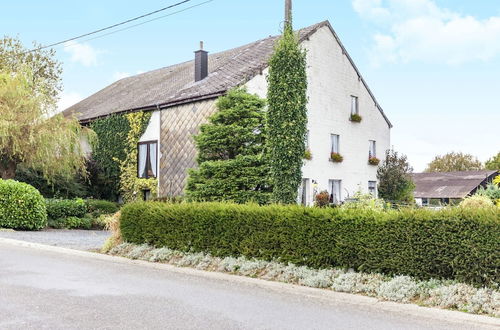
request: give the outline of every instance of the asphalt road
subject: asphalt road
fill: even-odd
[[[56,247],[46,250],[13,244],[0,240],[0,329],[472,329],[495,328],[495,323],[471,323],[460,318],[463,313],[426,310],[407,312],[404,305],[375,303],[369,298],[242,278],[234,276],[182,269],[178,270],[163,265],[159,266],[148,265],[106,256],[97,256],[84,252],[65,252]]]

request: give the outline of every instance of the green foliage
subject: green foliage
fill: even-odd
[[[362,121],[362,117],[358,114],[351,114],[350,119],[353,122],[360,123]]]
[[[92,140],[94,136],[90,130],[81,127],[75,118],[66,118],[61,114],[53,115],[52,108],[47,104],[51,102],[46,100],[52,97],[37,90],[34,84],[38,73],[26,69],[17,71],[14,75],[11,71],[0,71],[0,177],[6,179],[14,179],[17,166],[22,163],[29,168],[33,168],[39,171],[51,182],[57,177],[71,178],[78,173],[85,176],[85,154],[81,142],[82,137]]]
[[[0,180],[0,228],[7,228],[23,230],[39,230],[45,227],[47,222],[47,215],[44,200],[41,194],[33,187],[25,183],[18,182],[13,180]]]
[[[126,146],[125,150],[126,156],[124,160],[115,159],[119,163],[120,173],[120,191],[124,201],[129,202],[140,200],[142,199],[142,190],[150,190],[152,196],[157,196],[157,191],[158,183],[157,179],[153,178],[146,179],[142,178],[138,178],[137,173],[138,164],[137,163],[138,153],[137,146],[141,136],[143,135],[149,123],[151,116],[150,112],[136,112],[125,115],[130,127],[126,139]]]
[[[306,53],[301,48],[298,38],[294,33],[291,24],[286,24],[283,35],[278,42],[274,53],[269,62],[268,89],[268,102],[269,106],[267,122],[268,130],[268,150],[270,165],[270,172],[273,189],[273,201],[285,204],[296,204],[297,194],[302,178],[303,157],[305,152],[305,142],[307,131],[307,96]]]
[[[340,163],[343,162],[343,156],[339,153],[332,152],[330,155],[330,159],[333,163],[334,162]]]
[[[217,111],[208,119],[208,123],[200,126],[200,134],[194,137],[198,151],[198,165],[206,161],[214,161],[235,159],[239,155],[261,155],[265,141],[265,115],[264,108],[266,104],[265,100],[258,97],[259,96],[247,93],[244,88],[230,90],[225,96],[220,97],[217,101]]]
[[[88,194],[87,186],[84,178],[78,176],[69,178],[57,176],[50,182],[46,179],[40,171],[28,168],[22,165],[17,166],[15,180],[29,184],[36,188],[45,198],[67,198],[86,197]]]
[[[432,162],[428,164],[425,172],[444,172],[463,171],[467,171],[482,170],[483,166],[481,162],[475,157],[469,154],[451,152],[442,156],[436,156]]]
[[[82,199],[79,198],[75,199],[47,199],[45,200],[47,215],[50,220],[63,219],[70,217],[83,217],[87,212],[87,207],[86,202]]]
[[[310,149],[306,149],[304,153],[304,154],[303,158],[307,160],[312,160],[312,153]]]
[[[84,229],[88,230],[92,228],[92,218],[90,217],[83,217],[81,218],[72,216],[67,218],[66,217],[64,224],[65,224],[65,228],[70,229]]]
[[[497,185],[493,183],[486,185],[486,188],[482,187],[481,187],[476,191],[476,195],[484,196],[489,198],[494,202],[495,202],[500,199],[500,186]]]
[[[492,170],[499,170],[500,172],[500,151],[498,154],[487,161],[486,161],[485,165],[485,169]]]
[[[370,194],[364,194],[358,190],[353,196],[352,200],[348,201],[341,206],[341,208],[346,209],[372,210],[376,210],[381,211],[390,207],[383,201],[385,200],[375,198]]]
[[[412,203],[414,202],[413,193],[415,186],[411,176],[413,169],[409,164],[405,155],[400,155],[396,152],[392,150],[386,152],[384,164],[377,169],[377,176],[379,183],[378,189],[379,197],[385,200],[393,202],[399,202]]]
[[[123,161],[126,159],[128,147],[127,142],[127,137],[130,130],[130,123],[124,115],[117,115],[115,114],[92,122],[90,126],[97,136],[98,140],[92,147],[92,157],[95,163],[87,165],[94,168],[95,176],[90,178],[92,184],[99,183],[103,183],[98,186],[102,192],[100,198],[116,200],[119,194],[120,172],[119,161]]]
[[[216,203],[187,203],[169,204],[157,202],[140,202],[126,205],[122,210],[120,229],[125,242],[163,247],[184,251],[203,252],[219,257],[242,256],[305,265],[316,268],[341,267],[367,272],[379,272],[391,275],[408,275],[423,279],[453,279],[478,285],[493,285],[500,282],[498,247],[500,243],[500,208],[481,209],[454,208],[438,211],[422,209],[406,209],[399,211],[380,212],[371,210],[347,210],[339,208],[310,208],[293,205],[289,206],[265,206]]]
[[[230,201],[238,203],[245,203],[251,201],[261,204],[269,203],[271,189],[268,178],[269,167],[263,152],[265,141],[265,101],[257,96],[249,94],[243,89],[236,89],[228,92],[226,96],[220,97],[217,103],[218,111],[209,118],[209,122],[201,126],[199,135],[194,138],[198,151],[198,168],[190,170],[186,191],[188,199],[196,201]]]
[[[104,215],[113,214],[119,211],[119,207],[117,203],[104,200],[87,199],[86,201],[86,205],[87,209],[86,212],[90,213],[94,217],[99,217],[100,215]]]
[[[189,200],[200,201],[231,201],[237,203],[256,202],[254,203],[265,204],[269,203],[270,195],[269,187],[266,180],[268,173],[268,168],[262,156],[258,155],[254,156],[242,156],[240,155],[233,159],[222,161],[207,161],[202,163],[198,169],[190,170],[190,175],[186,190],[186,195]]]
[[[37,50],[27,52],[28,49],[24,47],[19,39],[5,36],[0,41],[0,71],[15,73],[19,73],[28,70],[36,74],[32,75],[31,85],[35,94],[41,94],[45,95],[44,101],[43,105],[52,111],[57,103],[59,93],[62,91],[62,81],[61,77],[62,71],[62,64],[55,59],[55,49],[41,50],[37,49],[40,45],[34,42],[31,48]]]
[[[474,195],[464,199],[459,205],[460,207],[467,208],[486,208],[494,206],[493,202],[489,197],[481,195]]]
[[[500,187],[500,175],[499,175],[495,177],[493,181],[493,183]]]

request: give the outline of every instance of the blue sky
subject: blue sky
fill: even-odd
[[[421,171],[435,155],[453,151],[472,153],[483,161],[500,151],[500,1],[494,0],[294,0],[294,26],[299,28],[327,19],[331,22],[382,106],[394,125],[391,138],[395,149],[407,154],[416,171]],[[63,63],[64,90],[59,104],[65,108],[120,78],[191,59],[199,41],[204,40],[206,49],[215,52],[241,45],[279,32],[283,14],[283,0],[215,0],[208,4],[128,30],[90,41],[81,40],[76,44],[57,47],[57,56]],[[176,0],[106,1],[91,0],[75,2],[48,0],[44,1],[26,0],[2,3],[0,13],[0,30],[3,34],[19,37],[27,46],[34,40],[43,44],[52,43],[106,26],[177,2]],[[205,0],[192,0],[193,5]]]

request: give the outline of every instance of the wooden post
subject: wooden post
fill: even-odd
[[[285,0],[285,25],[291,24],[292,22],[292,0]]]

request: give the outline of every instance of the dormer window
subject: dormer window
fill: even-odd
[[[148,141],[146,142],[139,142],[138,147],[138,177],[147,179],[150,178],[157,178],[157,141]]]

